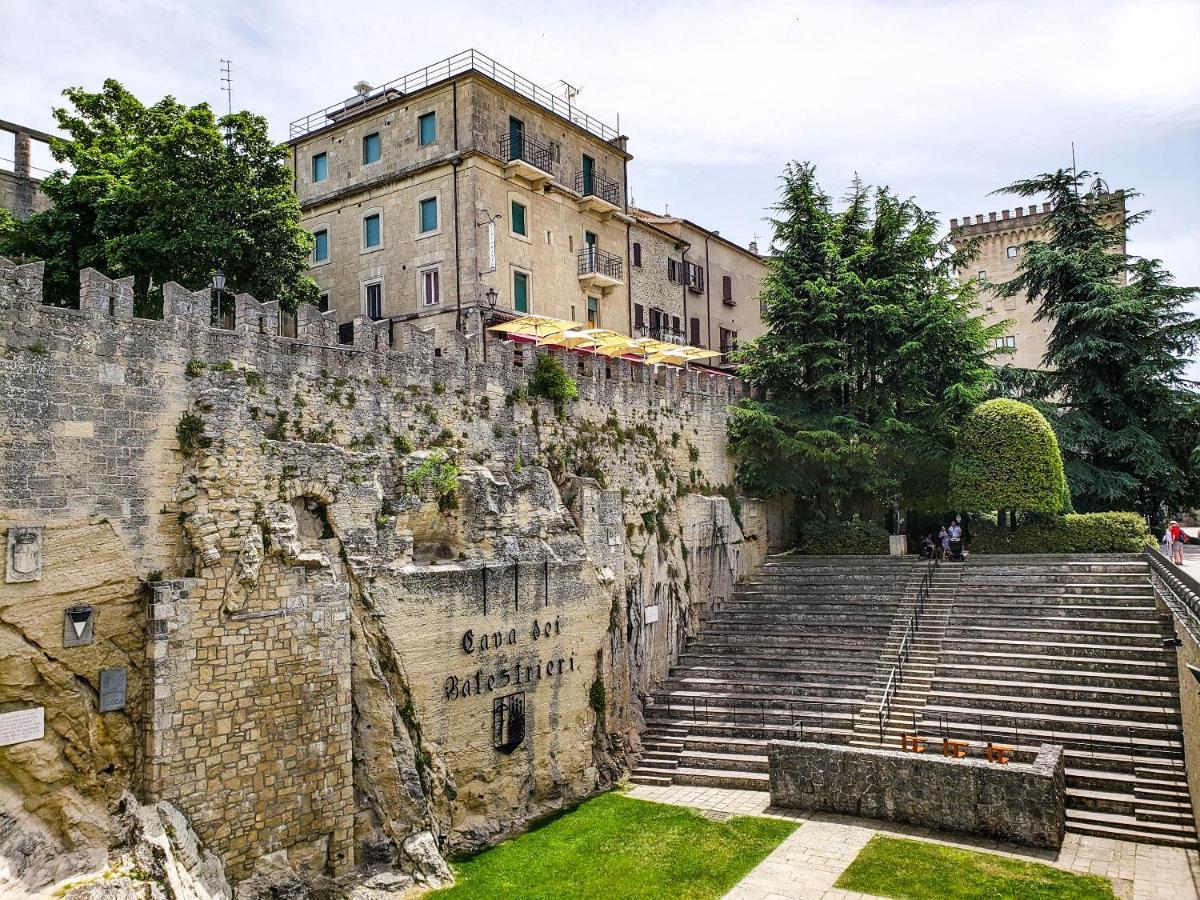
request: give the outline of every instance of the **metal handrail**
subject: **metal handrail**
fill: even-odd
[[[366,109],[469,72],[477,72],[606,141],[615,141],[619,136],[615,129],[583,113],[568,100],[561,98],[474,49],[470,49],[433,63],[387,83],[369,92],[323,108],[290,123],[290,138],[296,139]]]
[[[930,592],[933,572],[937,569],[939,562],[935,557],[930,559],[919,585],[913,611],[908,620],[897,654],[897,663],[892,668],[877,711],[879,738],[882,744],[887,722],[890,718],[892,702],[896,691],[903,681],[904,665],[911,650],[911,645],[920,626],[921,615]]]
[[[1155,550],[1147,549],[1143,554],[1151,569],[1151,584],[1156,594],[1170,610],[1173,616],[1183,624],[1195,642],[1200,643],[1200,582],[1178,567]]]

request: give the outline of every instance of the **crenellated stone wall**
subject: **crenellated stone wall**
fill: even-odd
[[[177,807],[245,893],[288,878],[316,886],[387,869],[432,884],[448,876],[439,854],[482,847],[623,775],[639,748],[644,698],[708,608],[780,537],[781,509],[747,500],[736,513],[718,489],[733,482],[733,465],[725,450],[725,408],[742,390],[732,378],[557,352],[579,389],[579,399],[560,405],[528,396],[534,349],[483,338],[477,314],[446,348],[417,327],[355,321],[352,343],[342,344],[331,318],[303,307],[295,340],[277,336],[278,307],[239,295],[235,330],[209,327],[208,295],[165,285],[163,320],[133,318],[131,284],[84,271],[79,310],[42,306],[40,267],[0,263],[0,526],[10,533],[42,527],[43,580],[0,587],[0,671],[33,672],[0,683],[0,712],[44,707],[48,737],[0,747],[0,767],[19,787],[2,801],[54,853],[26,854],[21,883],[31,891],[93,862],[122,790]],[[63,611],[84,601],[95,611],[93,644],[63,647]],[[124,668],[128,684],[123,709],[99,713],[100,668]],[[45,594],[36,622],[21,597]],[[0,840],[0,855],[23,854]]]

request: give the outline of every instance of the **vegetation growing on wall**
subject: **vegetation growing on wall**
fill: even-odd
[[[432,452],[404,477],[405,488],[410,494],[419,495],[425,485],[428,485],[435,495],[439,510],[444,512],[457,507],[457,493],[460,470],[449,458],[444,451],[439,449]]]
[[[539,353],[529,385],[529,396],[546,398],[560,404],[576,399],[578,393],[576,380],[567,373],[558,359],[549,353]]]
[[[737,354],[741,376],[755,389],[755,398],[735,406],[729,426],[730,446],[738,459],[740,484],[757,495],[792,493],[819,516],[837,518],[887,498],[936,509],[944,507],[949,460],[958,423],[984,396],[992,371],[987,361],[1001,326],[989,326],[972,310],[972,286],[959,284],[952,276],[960,257],[938,234],[940,226],[933,214],[883,188],[873,189],[855,180],[840,212],[818,184],[813,164],[791,163],[785,170],[773,225],[773,250],[760,299],[768,332]]]
[[[968,416],[959,433],[951,467],[950,482],[953,505],[962,510],[1024,510],[1047,514],[1058,514],[1070,505],[1060,451],[1053,430],[1042,414],[1030,405],[1009,399],[994,399],[981,404]]]

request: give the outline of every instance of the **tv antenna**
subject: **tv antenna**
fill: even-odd
[[[221,58],[221,90],[227,94],[227,114],[232,115],[232,88],[231,65],[231,60]]]
[[[560,82],[563,86],[563,93],[565,98],[570,105],[574,100],[582,90],[582,87],[579,87],[572,85],[564,80],[560,80]]]

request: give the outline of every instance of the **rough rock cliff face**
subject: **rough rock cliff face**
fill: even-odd
[[[716,488],[733,480],[723,444],[731,381],[562,355],[581,397],[562,406],[527,396],[532,351],[460,337],[441,349],[418,330],[398,327],[389,348],[387,332],[359,322],[352,345],[339,344],[330,322],[305,309],[298,341],[273,336],[274,308],[239,296],[237,331],[209,328],[206,299],[167,285],[164,321],[131,320],[128,286],[85,271],[80,311],[40,306],[40,269],[0,263],[0,445],[0,531],[38,536],[40,578],[0,584],[0,713],[45,709],[45,736],[0,746],[0,882],[32,890],[133,853],[126,791],[182,817],[243,897],[279,888],[344,890],[366,877],[381,889],[447,879],[443,855],[486,845],[622,776],[639,750],[643,698],[706,611],[767,548],[771,510],[748,502],[738,518]],[[92,611],[90,641],[65,647],[64,615],[84,606]],[[126,681],[120,706],[101,713],[102,673],[117,670]],[[4,574],[32,571],[32,537]],[[203,861],[185,853],[189,873]]]

